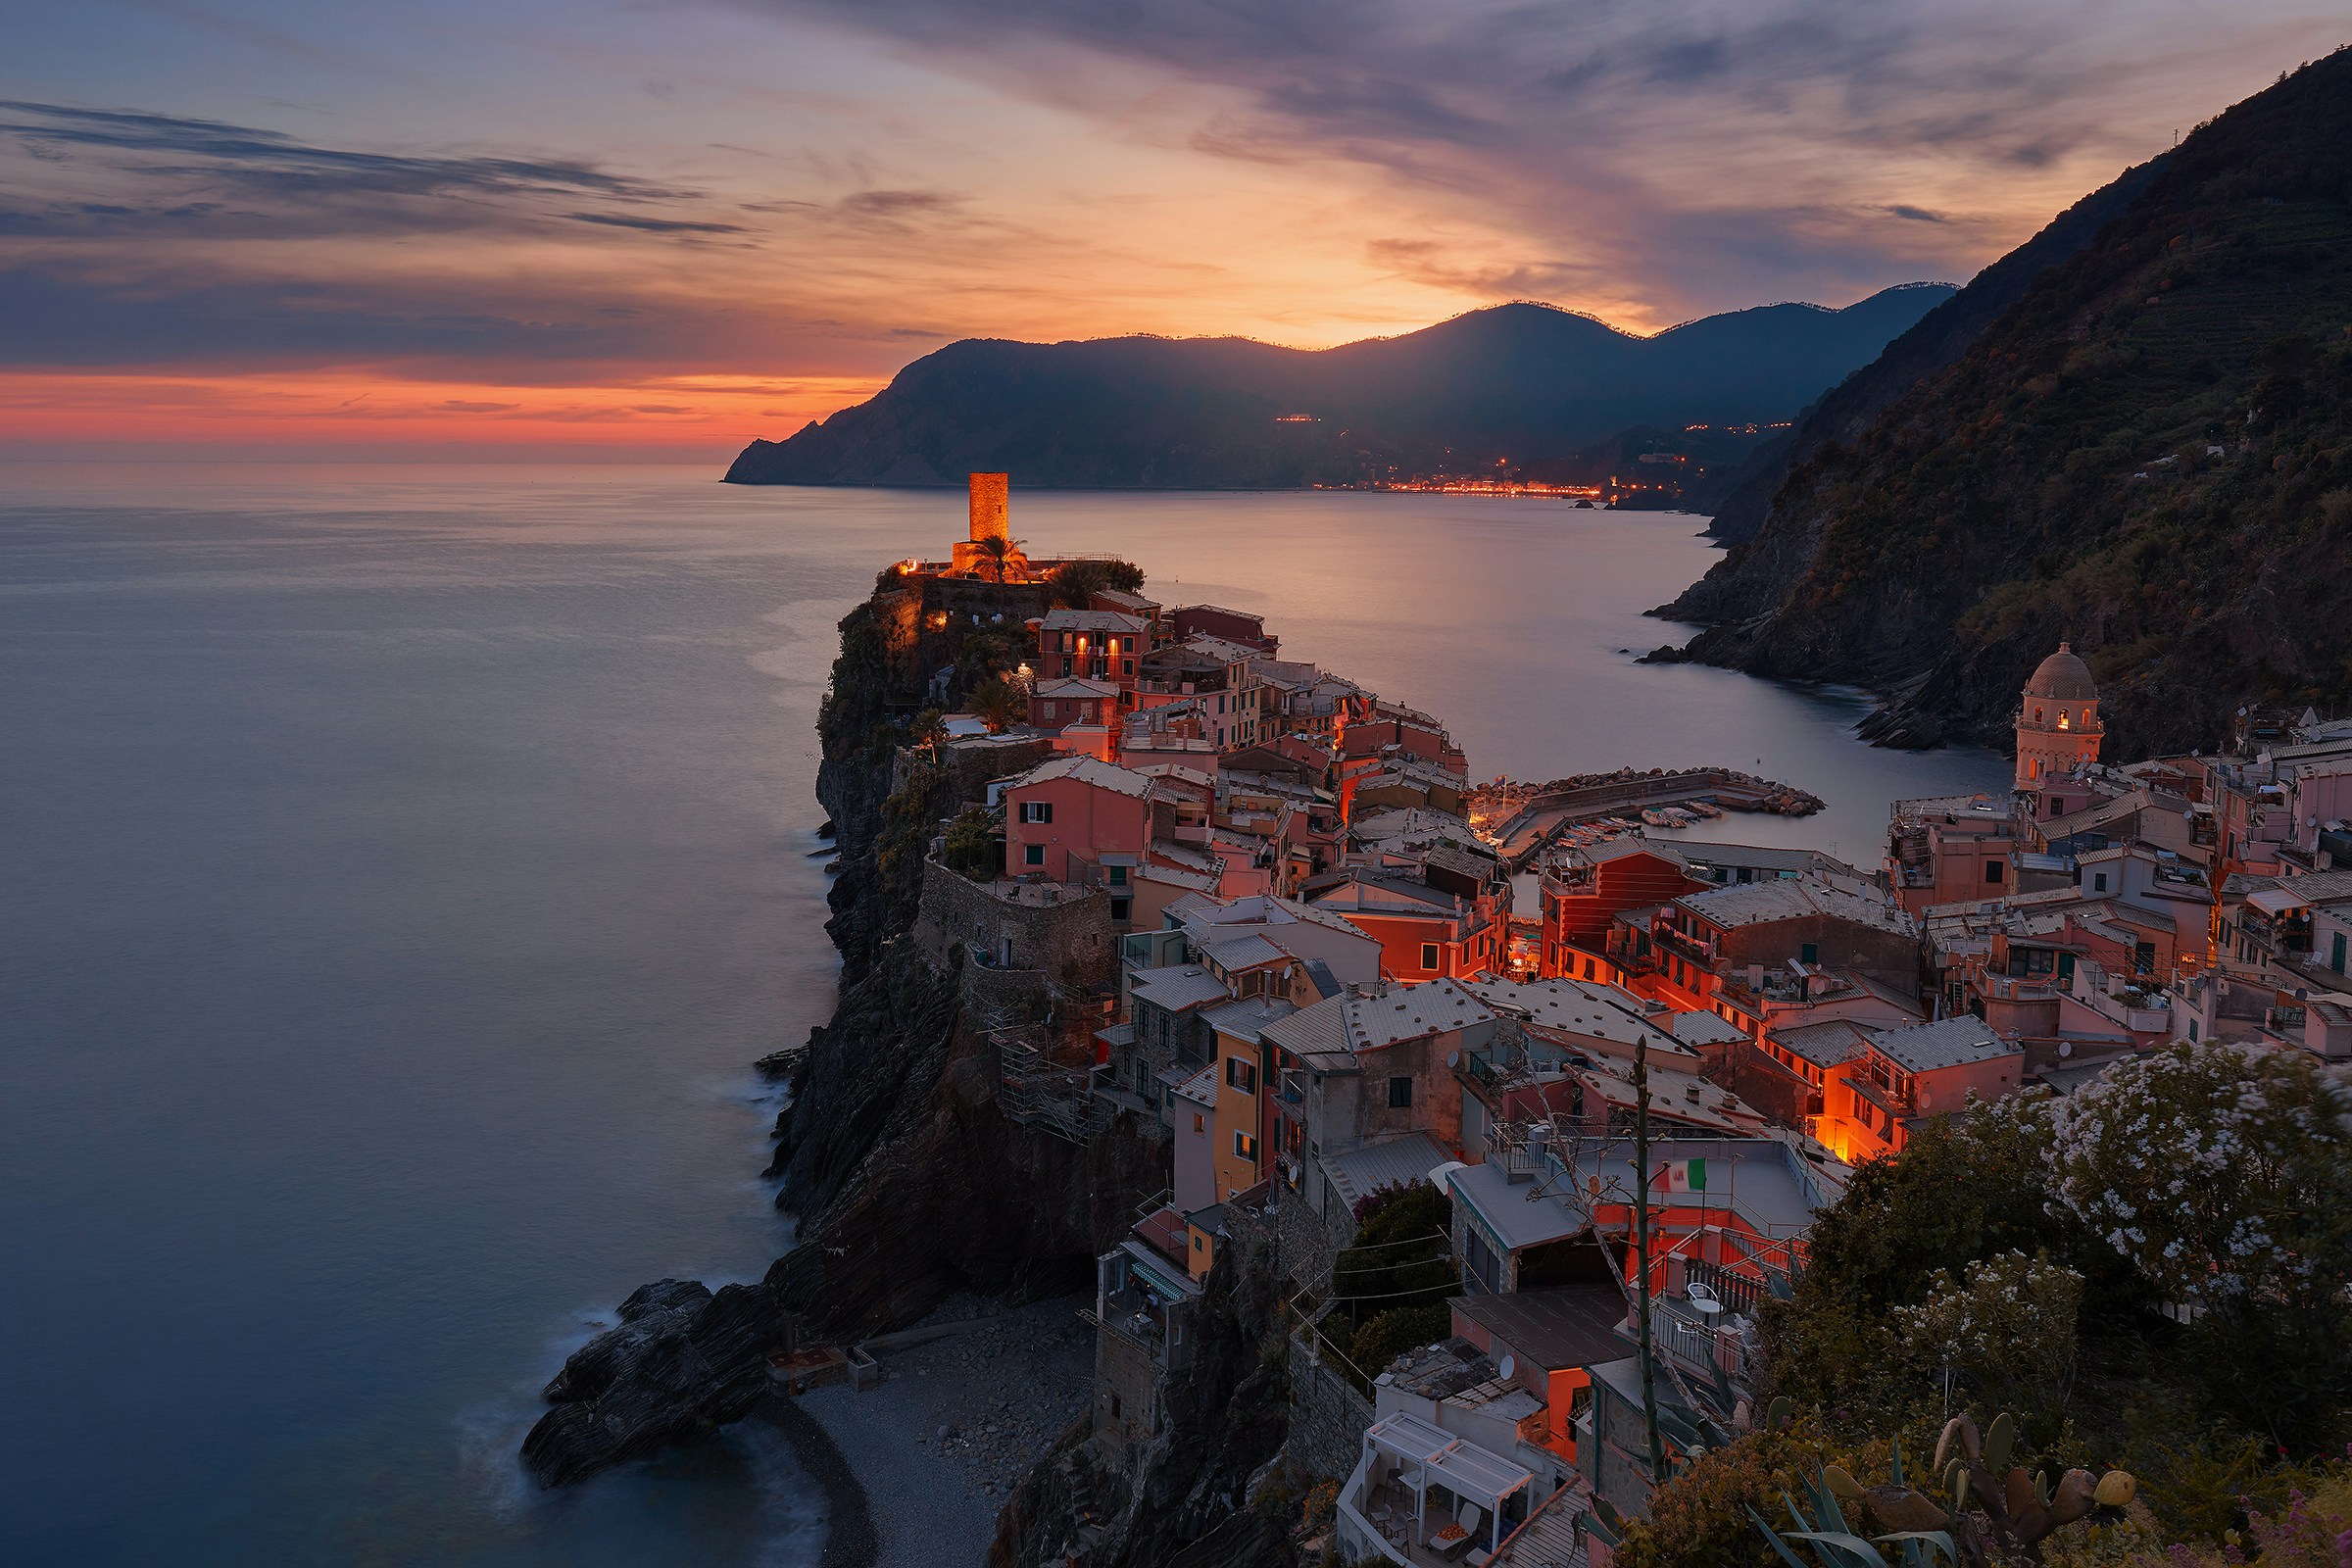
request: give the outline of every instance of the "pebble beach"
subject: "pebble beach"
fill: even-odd
[[[1094,1331],[1077,1314],[1092,1298],[1069,1296],[1006,1310],[972,1297],[950,1300],[918,1326],[956,1330],[907,1348],[877,1352],[884,1377],[879,1387],[862,1395],[842,1384],[814,1391],[796,1401],[832,1441],[862,1497],[873,1528],[879,1568],[981,1563],[994,1537],[997,1514],[1020,1479],[1089,1405]]]

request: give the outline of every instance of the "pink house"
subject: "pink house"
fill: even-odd
[[[1036,727],[1056,732],[1072,724],[1107,725],[1116,721],[1121,688],[1112,682],[1076,678],[1039,679],[1031,697],[1030,719]]]
[[[1008,873],[1015,875],[1041,875],[1055,882],[1093,881],[1096,870],[1115,889],[1127,882],[1126,872],[1142,860],[1152,841],[1153,779],[1087,756],[1071,755],[1046,761],[1004,787]]]
[[[1139,662],[1152,650],[1152,622],[1144,616],[1113,610],[1056,608],[1032,622],[1037,638],[1036,671],[1039,681],[1075,680],[1111,685],[1121,696],[1119,706],[1131,708]]]

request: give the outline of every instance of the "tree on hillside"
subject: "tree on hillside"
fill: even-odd
[[[1451,1329],[1447,1298],[1460,1293],[1459,1275],[1450,1258],[1450,1198],[1426,1181],[1384,1188],[1368,1196],[1358,1207],[1358,1231],[1353,1244],[1335,1258],[1331,1292],[1354,1325],[1347,1344],[1348,1356],[1369,1377],[1377,1377],[1399,1353],[1446,1338]]]
[[[936,762],[949,735],[943,711],[935,707],[925,707],[913,719],[908,733],[912,747],[927,760]]]
[[[1123,561],[1069,561],[1056,567],[1048,580],[1049,595],[1054,605],[1068,608],[1085,608],[1096,591],[1106,589],[1129,593],[1140,592],[1146,579],[1143,569]]]
[[[972,630],[962,638],[956,655],[956,675],[966,689],[975,688],[992,677],[1015,670],[1030,645],[1005,630],[994,626]]]
[[[1896,1333],[1892,1309],[1922,1303],[1944,1278],[1961,1276],[1971,1262],[2005,1251],[2069,1253],[2068,1227],[2051,1214],[2045,1173],[2053,1123],[2045,1101],[2012,1100],[1935,1119],[1916,1129],[1900,1155],[1866,1162],[1855,1171],[1842,1197],[1815,1219],[1807,1263],[1790,1301],[1766,1304],[1762,1325],[1776,1387],[1803,1402],[1891,1409],[1904,1396],[1924,1396]]]
[[[2185,1042],[2085,1087],[2059,1109],[2051,1157],[2057,1202],[2136,1271],[2161,1298],[2193,1315],[2189,1348],[2211,1396],[2245,1425],[2298,1450],[2338,1434],[2352,1391],[2352,1310],[2344,1297],[2352,1276],[2352,1081],[2299,1052]]]
[[[1964,1281],[1944,1272],[1920,1306],[1894,1308],[1897,1333],[1913,1355],[1963,1387],[1984,1391],[2004,1406],[2023,1405],[2055,1425],[2060,1421],[2079,1348],[2077,1326],[2083,1286],[2082,1275],[2063,1264],[2011,1251],[1967,1264]]]
[[[1026,718],[1028,708],[1027,694],[1018,683],[999,674],[973,688],[970,700],[970,711],[984,721],[991,733],[999,733]]]
[[[1005,580],[1009,561],[1019,543],[1004,536],[992,536],[978,541],[977,548],[980,555],[979,566],[990,579],[1001,584]]]

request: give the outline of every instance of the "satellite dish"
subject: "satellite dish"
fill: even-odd
[[[1498,1368],[1500,1376],[1505,1380],[1514,1377],[1515,1365],[1514,1357],[1506,1353],[1500,1360]]]
[[[1449,1068],[1458,1066],[1460,1058],[1459,1051],[1448,1054],[1446,1064]]]
[[[2072,1051],[2072,1043],[2068,1041],[2061,1041],[2057,1048],[2057,1054],[2061,1058],[2071,1056]]]

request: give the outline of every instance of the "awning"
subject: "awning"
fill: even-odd
[[[1506,1498],[1526,1487],[1533,1480],[1531,1471],[1411,1414],[1397,1413],[1382,1420],[1367,1431],[1366,1437],[1381,1451],[1423,1470],[1423,1483],[1438,1482],[1456,1494],[1481,1503],[1492,1512]]]
[[[2260,890],[2248,896],[2246,900],[2247,905],[2273,916],[2280,915],[2289,911],[2308,907],[2308,901],[2284,887]]]

